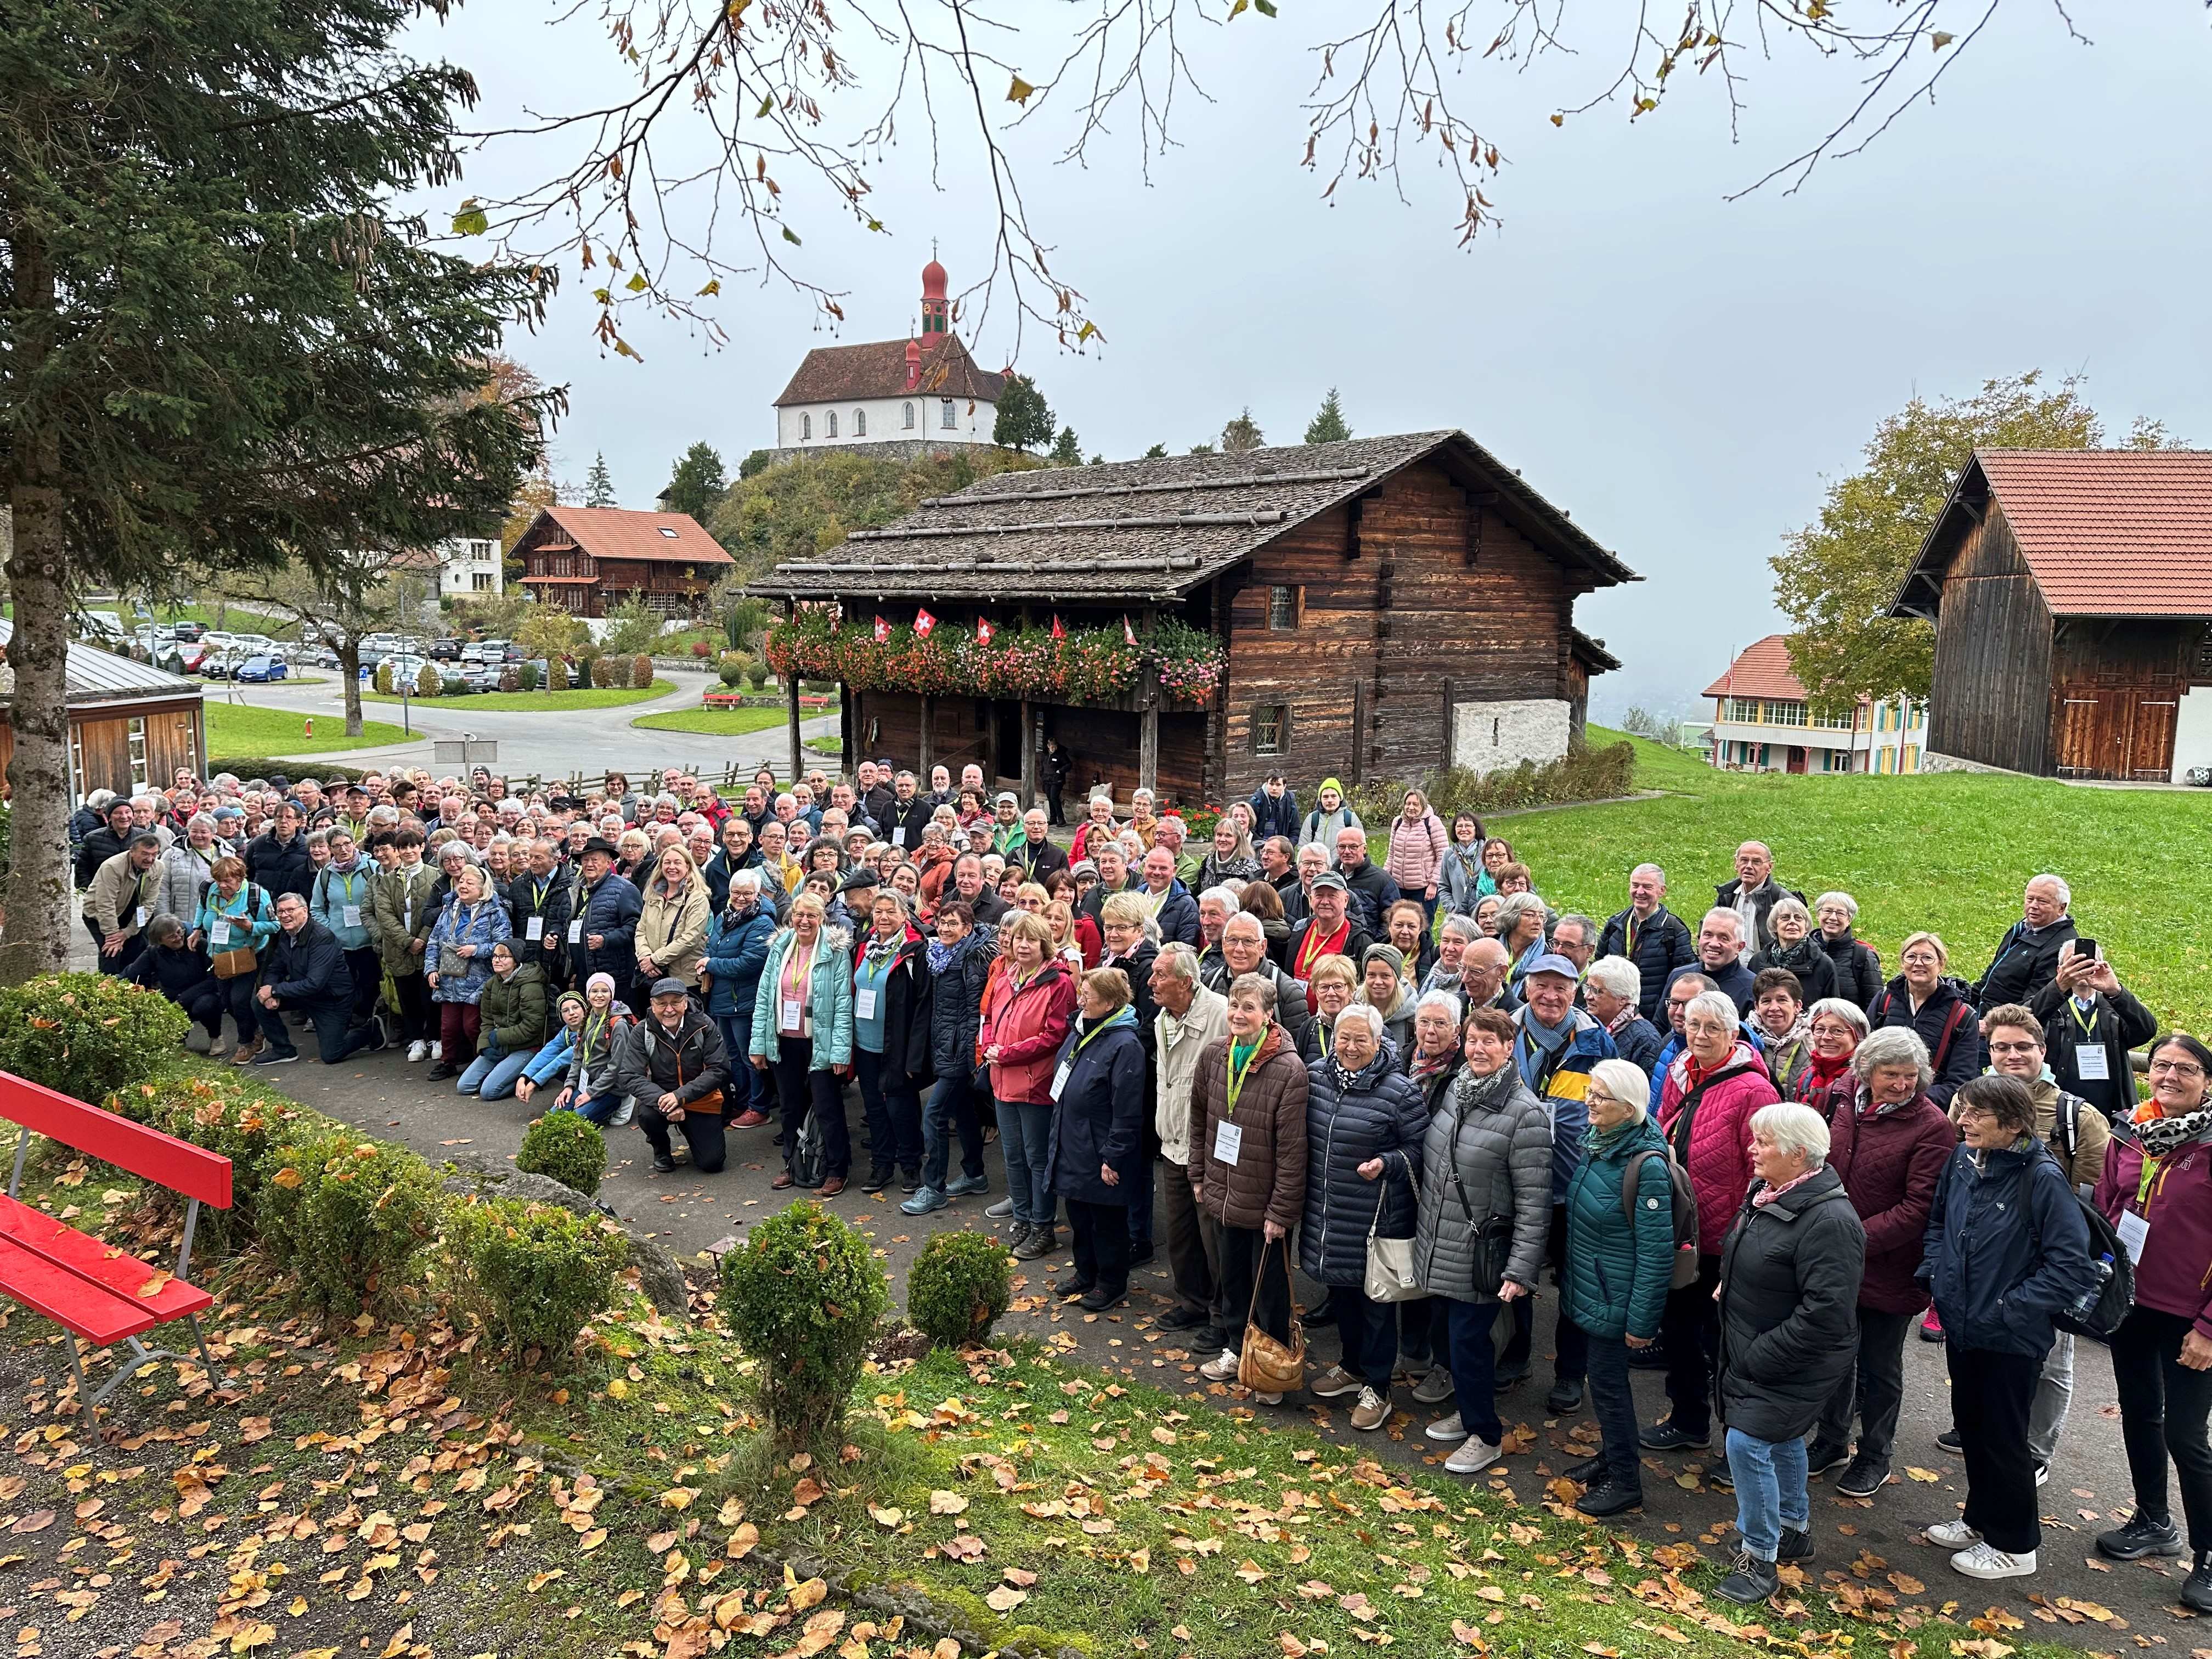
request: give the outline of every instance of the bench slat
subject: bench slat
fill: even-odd
[[[117,1296],[3,1237],[0,1237],[0,1291],[99,1347],[143,1333],[161,1321],[135,1298]]]
[[[9,1073],[0,1071],[0,1116],[103,1161],[220,1208],[229,1208],[233,1199],[232,1168],[228,1158]]]
[[[87,1283],[88,1291],[127,1300],[147,1313],[149,1325],[166,1322],[211,1305],[212,1296],[185,1281],[172,1279],[151,1297],[139,1297],[137,1292],[161,1270],[126,1253],[111,1254],[111,1247],[20,1201],[0,1196],[0,1236]],[[0,1289],[9,1288],[5,1279],[0,1277]]]

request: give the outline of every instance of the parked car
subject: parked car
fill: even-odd
[[[282,659],[264,654],[258,654],[242,659],[232,672],[231,678],[241,683],[266,683],[285,679],[288,676],[288,665]]]
[[[428,654],[434,660],[447,662],[460,660],[465,657],[467,647],[466,642],[458,638],[441,638],[431,641]]]
[[[205,624],[192,621],[178,622],[173,625],[173,636],[179,641],[198,641],[209,630]]]
[[[391,669],[395,691],[404,677],[410,690],[428,660],[421,655],[398,653],[386,658],[381,665],[388,665]]]

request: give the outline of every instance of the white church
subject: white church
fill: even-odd
[[[775,404],[778,459],[813,450],[866,447],[871,453],[921,453],[953,446],[992,444],[997,404],[1009,375],[981,370],[950,326],[946,270],[933,258],[923,269],[919,337],[818,348],[810,351]]]

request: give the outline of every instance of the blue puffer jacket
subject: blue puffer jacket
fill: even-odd
[[[642,909],[641,894],[629,881],[611,871],[594,888],[585,884],[580,870],[570,890],[568,917],[584,923],[575,941],[564,946],[574,984],[583,987],[593,974],[604,971],[613,976],[618,989],[629,984],[635,973],[635,932]],[[602,936],[602,945],[595,951],[587,942],[594,933]]]
[[[431,995],[440,1004],[479,1004],[491,972],[492,944],[511,937],[511,920],[505,906],[495,897],[486,897],[472,907],[465,906],[449,896],[431,933],[426,955],[427,969],[440,976]],[[473,956],[463,959],[454,953],[463,945],[475,946]]]
[[[950,950],[942,965],[931,969],[936,975],[931,1002],[931,1041],[933,1071],[939,1079],[974,1079],[982,994],[996,955],[996,932],[993,927],[975,927]],[[926,962],[940,952],[933,951],[924,957]]]
[[[742,916],[725,908],[714,915],[704,949],[702,969],[711,977],[706,1012],[717,1018],[751,1018],[757,999],[759,976],[777,926],[767,907],[757,902]]]
[[[1917,1277],[1930,1289],[1948,1341],[1956,1346],[2011,1354],[2039,1363],[2056,1340],[2052,1317],[2088,1290],[2093,1275],[2088,1230],[2059,1164],[2041,1141],[2030,1137],[2009,1149],[1978,1153],[1963,1143],[1954,1150],[1939,1180]]]
[[[1358,1285],[1364,1281],[1367,1237],[1381,1205],[1379,1235],[1399,1239],[1413,1237],[1424,1140],[1430,1123],[1423,1091],[1397,1069],[1397,1051],[1385,1040],[1373,1058],[1342,1086],[1333,1059],[1317,1060],[1308,1066],[1307,1133],[1308,1164],[1300,1246],[1301,1267],[1323,1285]],[[1379,1157],[1385,1163],[1382,1176],[1371,1182],[1358,1175],[1358,1164]]]

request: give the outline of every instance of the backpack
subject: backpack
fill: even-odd
[[[789,1149],[789,1169],[795,1188],[810,1189],[820,1187],[827,1176],[823,1133],[816,1113],[810,1106]]]
[[[1663,1159],[1668,1170],[1672,1197],[1672,1214],[1674,1244],[1669,1288],[1682,1289],[1696,1282],[1698,1270],[1698,1223],[1697,1201],[1686,1170],[1670,1152],[1646,1150],[1631,1155],[1624,1167],[1621,1191],[1623,1220],[1633,1236],[1636,1196],[1639,1189],[1641,1165],[1651,1158]]]
[[[2109,1265],[2086,1309],[2078,1304],[2059,1310],[2051,1316],[2057,1329],[2102,1342],[2109,1342],[2133,1307],[2133,1262],[2115,1224],[2066,1181],[2061,1170],[2062,1185],[2081,1214],[2089,1236],[2087,1252],[2094,1267],[2101,1270]],[[2061,1091],[2061,1125],[2067,1127],[2064,1109],[2067,1095]],[[2057,1167],[2055,1156],[2050,1160],[2055,1170]],[[2039,1231],[2036,1242],[2040,1253]]]

